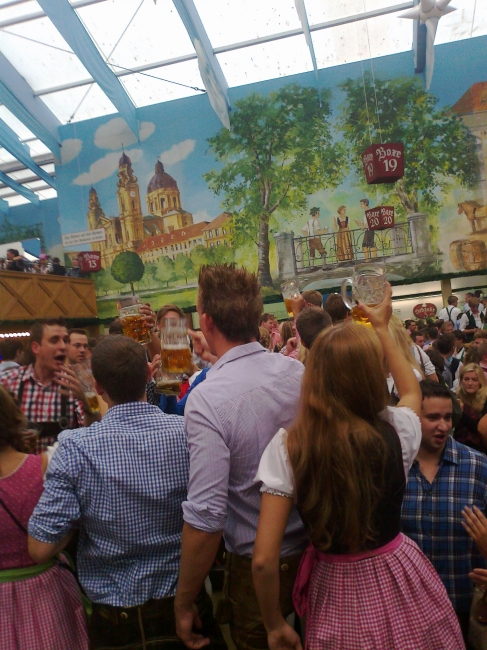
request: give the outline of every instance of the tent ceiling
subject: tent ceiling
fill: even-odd
[[[204,87],[199,71],[194,47],[172,0],[69,0],[105,62],[116,75],[133,104],[138,107],[199,94]],[[304,36],[294,0],[192,0],[204,26],[214,52],[230,87],[313,70],[312,59]],[[65,124],[117,112],[115,107],[35,0],[0,0],[0,50],[31,89],[33,97],[40,100],[51,113],[53,121]],[[318,67],[323,68],[409,50],[412,46],[412,22],[397,19],[398,12],[413,5],[415,0],[304,0]],[[456,11],[440,20],[436,42],[441,43],[487,34],[487,3],[474,0],[455,0]],[[0,105],[0,119],[13,130],[29,149],[33,159],[44,171],[53,177],[55,157],[44,143],[4,105]],[[16,157],[0,146],[0,171],[32,190],[42,199],[56,196],[56,191],[17,161]],[[0,196],[12,206],[27,201],[20,194],[0,182]]]

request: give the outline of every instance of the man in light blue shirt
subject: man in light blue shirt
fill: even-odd
[[[280,428],[288,428],[295,418],[299,400],[303,367],[301,363],[279,354],[270,354],[256,341],[262,304],[259,284],[255,275],[232,266],[219,265],[200,269],[198,308],[201,329],[206,338],[210,352],[219,359],[208,372],[206,380],[191,392],[184,412],[190,455],[190,478],[187,500],[183,503],[184,521],[181,570],[175,604],[178,634],[189,646],[199,639],[192,631],[194,616],[193,603],[213,562],[223,533],[226,549],[226,574],[224,592],[232,637],[238,650],[267,647],[267,639],[252,583],[251,560],[260,509],[260,485],[254,482],[262,452]],[[292,613],[292,585],[307,538],[299,514],[294,510],[287,526],[282,549],[281,568],[281,595],[285,615]]]
[[[158,407],[146,404],[145,389],[150,373],[144,348],[130,338],[118,335],[103,339],[93,351],[92,367],[97,389],[110,408],[102,420],[92,426],[63,432],[58,438],[59,444],[47,472],[44,492],[29,522],[29,551],[36,562],[45,562],[64,548],[75,526],[79,525],[78,569],[80,582],[95,607],[90,622],[91,648],[131,648],[169,634],[175,637],[173,603],[180,558],[181,534],[183,523],[181,507],[187,492],[189,461],[183,418],[164,414]],[[159,620],[164,629],[159,629],[155,623]]]

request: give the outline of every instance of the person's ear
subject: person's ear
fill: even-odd
[[[200,323],[202,323],[206,332],[210,332],[214,329],[214,325],[213,321],[211,317],[205,313],[202,313],[200,317]]]
[[[34,354],[35,355],[37,355],[39,353],[40,345],[38,342],[32,342],[31,345],[31,349]]]
[[[106,394],[104,390],[100,384],[94,378],[94,384],[97,394],[101,396],[102,397]]]

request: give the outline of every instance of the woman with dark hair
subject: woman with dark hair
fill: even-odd
[[[31,648],[53,650],[87,650],[89,646],[85,616],[78,587],[74,576],[55,559],[42,565],[35,564],[27,552],[27,533],[28,521],[43,491],[43,476],[47,466],[47,455],[29,455],[25,447],[26,420],[10,393],[0,384],[0,614],[1,650],[26,650]]]
[[[281,428],[264,452],[256,479],[263,481],[261,511],[253,557],[254,583],[271,650],[301,647],[299,637],[283,618],[279,605],[279,551],[288,518],[294,502],[308,530],[311,543],[302,560],[293,593],[297,614],[306,616],[306,647],[312,650],[360,650],[369,648],[402,650],[408,648],[461,650],[464,645],[457,619],[446,591],[433,567],[414,542],[400,533],[400,515],[407,473],[418,451],[421,439],[421,390],[410,363],[396,347],[388,330],[388,324],[392,311],[391,290],[388,284],[386,299],[374,309],[360,303],[374,329],[349,322],[327,329],[317,337],[310,351],[303,378],[300,412],[288,433]],[[400,398],[397,407],[390,407],[383,358],[393,377]]]

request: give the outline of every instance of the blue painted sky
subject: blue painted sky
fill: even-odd
[[[125,146],[126,153],[134,159],[133,169],[139,180],[143,213],[147,214],[145,202],[146,189],[156,162],[161,155],[172,160],[172,164],[165,164],[166,171],[176,179],[180,190],[183,208],[193,213],[196,222],[215,218],[221,211],[220,199],[209,191],[203,177],[204,173],[215,167],[215,162],[208,150],[207,139],[222,127],[212,109],[206,96],[202,95],[138,109],[139,121],[147,123],[145,134],[154,131],[141,142]],[[81,185],[72,182],[90,171],[90,166],[106,157],[113,169],[110,175],[94,184],[106,216],[118,215],[116,196],[117,174],[113,160],[120,155],[121,148],[108,138],[110,147],[97,147],[94,142],[96,132],[100,127],[109,128],[114,116],[100,118],[61,127],[61,140],[82,141],[73,144],[75,153],[81,144],[81,152],[70,161],[56,168],[62,231],[66,233],[87,230],[88,193],[92,183]],[[431,92],[438,97],[440,105],[450,105],[456,102],[473,83],[487,80],[487,36],[435,47],[436,61]],[[346,200],[351,218],[360,218],[361,212],[358,202],[364,193],[353,185],[353,179],[349,178],[336,190],[318,192],[310,198],[310,204],[320,206],[323,224],[331,226],[337,206]],[[346,79],[362,77],[362,68],[360,62],[320,70],[320,86],[331,89],[333,115],[337,115],[337,108],[343,100],[343,95],[336,86]],[[388,78],[414,75],[413,52],[409,52],[373,60],[375,77]],[[314,74],[307,73],[230,89],[230,98],[232,102],[253,92],[265,93],[294,82],[304,85],[316,85]],[[185,157],[177,162],[178,156],[173,148],[179,145]],[[298,229],[305,218],[304,214],[297,217],[294,227]],[[370,69],[371,61],[363,61],[364,72]]]

